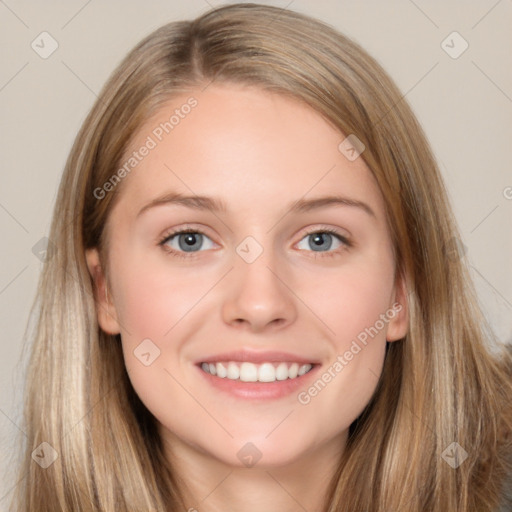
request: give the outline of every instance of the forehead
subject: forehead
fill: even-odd
[[[351,161],[340,148],[340,143],[346,138],[310,106],[292,98],[253,87],[234,84],[213,84],[204,89],[194,89],[174,97],[157,111],[137,132],[123,158],[123,163],[131,163],[122,184],[122,195],[135,209],[157,195],[172,191],[188,195],[205,195],[221,198],[228,210],[287,204],[294,200],[328,194],[340,194],[371,202],[376,210],[382,210],[383,205],[379,190],[369,169],[361,157]]]

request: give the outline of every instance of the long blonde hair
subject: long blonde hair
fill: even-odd
[[[511,355],[500,345],[493,356],[488,344],[498,343],[481,312],[463,255],[453,251],[459,234],[441,177],[424,133],[397,87],[374,59],[352,41],[324,23],[288,10],[254,4],[235,4],[215,9],[192,21],[170,22],[149,35],[126,56],[107,82],[77,136],[66,164],[57,199],[49,238],[57,250],[45,262],[32,312],[36,319],[26,385],[24,455],[14,507],[21,511],[158,511],[186,509],[180,498],[178,476],[172,472],[172,462],[165,459],[153,417],[139,400],[126,373],[119,337],[106,334],[98,327],[93,282],[86,266],[85,249],[96,246],[104,257],[107,245],[103,228],[122,184],[99,201],[93,192],[117,172],[124,151],[141,125],[174,95],[210,83],[245,83],[293,97],[310,105],[343,134],[355,134],[366,146],[363,156],[384,197],[395,253],[397,274],[407,282],[410,323],[406,338],[387,345],[384,369],[373,398],[350,429],[349,440],[325,503],[325,512],[421,512],[492,511],[498,506],[511,454]],[[44,441],[53,447],[58,458],[44,470],[30,455]],[[463,462],[457,467],[446,462],[455,455]]]

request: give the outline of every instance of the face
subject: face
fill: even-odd
[[[290,464],[323,447],[333,452],[343,445],[350,425],[371,399],[382,370],[386,343],[405,336],[407,320],[403,287],[395,282],[393,252],[381,195],[362,157],[349,159],[338,147],[345,138],[316,112],[298,101],[250,87],[223,84],[177,96],[141,128],[125,156],[137,162],[118,185],[120,194],[107,222],[109,279],[107,296],[99,292],[98,320],[104,331],[121,334],[125,363],[134,389],[158,422],[161,433],[169,449],[187,449],[236,467],[256,461],[260,467]],[[105,289],[97,251],[89,250],[86,256],[91,273],[95,275],[98,289]],[[97,194],[112,193],[112,183]],[[194,195],[203,199],[182,199]]]

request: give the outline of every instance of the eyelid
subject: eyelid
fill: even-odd
[[[341,228],[328,225],[317,224],[315,225],[306,227],[300,236],[302,236],[301,240],[305,236],[309,234],[320,232],[326,232],[334,234],[338,236],[347,240],[351,240],[351,237],[347,231]]]
[[[308,235],[319,233],[327,233],[337,237],[340,242],[345,246],[343,250],[351,248],[354,244],[351,236],[340,233],[341,228],[336,228],[325,225],[317,224],[304,229],[295,245],[303,240]],[[186,224],[179,227],[167,230],[158,240],[158,245],[164,247],[169,239],[181,234],[185,234],[188,232],[201,234],[207,237],[215,243],[209,235],[203,229],[190,224]],[[166,252],[183,257],[194,258],[194,256],[205,251],[200,251],[188,253],[183,251],[179,251],[169,248],[165,248]],[[340,251],[340,249],[332,251],[306,251],[315,254],[314,258],[318,254],[322,257],[336,256]]]
[[[166,230],[163,235],[159,236],[156,243],[161,243],[176,234],[180,234],[188,231],[196,233],[196,232],[212,238],[212,237],[201,228],[197,227],[192,224],[185,224],[176,228],[171,228]],[[348,234],[344,234],[340,232],[341,228],[334,228],[327,225],[318,224],[312,226],[306,227],[302,233],[299,241],[307,235],[320,232],[326,232],[334,234],[345,240],[350,241],[352,237]]]
[[[160,246],[162,244],[170,238],[175,235],[184,233],[188,232],[199,233],[203,235],[207,236],[211,239],[212,237],[203,229],[195,226],[191,224],[185,224],[175,228],[171,228],[166,230],[163,234],[158,237],[157,242]]]

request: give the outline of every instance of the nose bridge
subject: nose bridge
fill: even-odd
[[[280,288],[284,286],[282,281],[285,280],[286,266],[281,252],[274,242],[273,237],[273,231],[267,232],[262,230],[245,237],[235,248],[238,257],[235,264],[235,269],[239,274],[240,278],[258,284]]]
[[[247,236],[236,248],[237,256],[235,266],[235,272],[239,281],[240,286],[254,288],[253,293],[259,291],[265,294],[269,287],[274,288],[279,288],[278,281],[275,268],[280,266],[277,261],[278,255],[275,250],[271,241],[272,236],[262,236],[261,234],[256,237],[251,235]],[[281,293],[276,289],[272,294]]]
[[[244,321],[259,329],[270,323],[284,323],[294,319],[295,311],[292,294],[284,283],[286,282],[285,276],[281,275],[283,267],[279,260],[279,253],[274,250],[271,235],[265,236],[260,235],[254,236],[250,235],[243,239],[235,249],[237,253],[234,264],[234,271],[232,277],[234,284],[224,304],[224,315],[227,322],[237,322]]]

